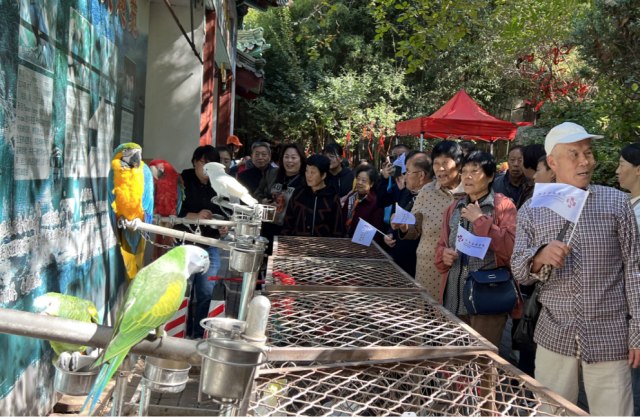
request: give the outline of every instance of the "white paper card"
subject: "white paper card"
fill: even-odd
[[[402,173],[405,174],[406,172],[405,159],[405,155],[404,152],[401,156],[394,161],[393,166],[398,166],[402,168]]]
[[[491,238],[475,236],[463,228],[459,226],[458,229],[456,244],[456,250],[468,255],[482,259],[484,258],[491,242]]]
[[[416,220],[414,215],[408,211],[404,210],[403,208],[396,204],[396,211],[395,216],[392,223],[414,225]]]
[[[551,183],[546,183],[542,184],[535,184],[534,193],[530,207],[546,207],[552,210],[570,222],[576,223],[580,215],[582,205],[588,196],[588,192],[567,184]]]
[[[370,246],[373,239],[377,230],[371,225],[367,222],[361,218],[359,222],[351,242],[361,244],[366,246]]]

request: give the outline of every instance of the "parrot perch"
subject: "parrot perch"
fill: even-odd
[[[184,198],[182,178],[172,166],[171,164],[166,161],[159,159],[154,159],[148,165],[153,176],[153,180],[155,185],[154,206],[154,215],[159,215],[165,217],[173,215],[179,215]],[[156,235],[156,243],[163,245],[171,245],[172,238]],[[157,246],[154,249],[153,259],[155,260],[166,253],[167,249]],[[172,227],[168,224],[160,224],[164,227]]]
[[[171,319],[182,303],[187,286],[187,281],[192,274],[204,272],[209,269],[208,253],[199,247],[187,245],[175,248],[140,271],[127,290],[116,320],[113,333],[106,348],[94,363],[93,367],[104,365],[92,389],[83,406],[82,412],[91,399],[90,416],[107,383],[121,364],[132,347],[149,335],[150,331],[155,330],[156,337],[162,337],[161,326]]]
[[[219,197],[226,197],[230,199],[235,198],[239,198],[244,203],[250,207],[254,207],[259,202],[253,198],[245,187],[240,184],[235,178],[226,174],[224,165],[214,162],[206,164],[203,169],[205,173],[209,178],[211,186]]]
[[[90,323],[100,324],[97,310],[95,306],[91,301],[85,300],[71,296],[51,292],[43,295],[35,299],[33,306],[35,312],[40,314],[69,319]],[[78,361],[82,354],[87,350],[87,346],[80,346],[64,343],[51,341],[50,344],[56,354],[54,358],[54,365],[57,361],[61,367],[66,370],[76,371],[78,368]]]
[[[108,196],[111,209],[111,222],[120,246],[129,279],[133,279],[143,266],[143,259],[145,247],[145,242],[137,231],[118,228],[118,218],[123,217],[129,220],[139,219],[144,222],[151,223],[153,214],[154,200],[154,193],[153,176],[148,166],[142,161],[141,154],[142,147],[134,143],[125,143],[117,147],[112,157],[108,188]]]

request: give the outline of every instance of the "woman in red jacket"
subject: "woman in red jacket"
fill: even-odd
[[[345,223],[344,229],[345,233],[345,237],[352,238],[361,218],[378,229],[382,229],[384,220],[384,210],[378,207],[376,201],[376,195],[373,188],[378,179],[375,169],[369,165],[359,165],[354,172],[355,180],[355,189],[349,193],[340,200],[343,212],[342,218]],[[379,242],[382,237],[380,234],[376,233],[375,241]]]
[[[510,267],[510,260],[514,247],[517,217],[517,211],[512,201],[503,195],[494,193],[492,186],[496,171],[495,159],[485,152],[475,151],[464,157],[461,168],[461,180],[467,197],[455,202],[445,211],[441,237],[436,247],[435,262],[438,269],[443,275],[440,290],[440,302],[494,345],[499,346],[501,338],[507,319],[507,315],[469,315],[462,300],[462,291],[469,272],[494,269],[503,266]],[[455,251],[459,226],[477,236],[491,238],[490,246],[483,259],[469,256]]]

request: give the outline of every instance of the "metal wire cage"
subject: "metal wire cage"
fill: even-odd
[[[273,256],[269,258],[266,279],[266,291],[370,291],[383,292],[387,291],[400,292],[416,292],[425,290],[418,284],[396,264],[390,261],[367,261],[347,259],[307,258],[298,258]]]
[[[496,350],[494,346],[453,315],[431,300],[423,293],[381,293],[347,292],[278,292],[265,294],[271,301],[271,309],[267,328],[268,344],[272,347],[320,348],[409,347],[429,347],[438,349],[445,347],[458,347]]]
[[[364,259],[393,260],[373,241],[370,247],[354,243],[349,239],[324,238],[316,237],[275,236],[273,246],[273,256],[280,256],[335,258]]]
[[[412,412],[419,416],[442,415],[459,415],[463,416],[496,415],[528,416],[537,415],[587,415],[583,411],[522,373],[495,354],[491,352],[467,356],[378,361],[261,370],[256,378],[249,413],[258,416],[330,415],[349,416],[386,416]]]

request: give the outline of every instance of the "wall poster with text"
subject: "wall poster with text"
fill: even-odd
[[[144,102],[147,58],[149,0],[119,0],[117,9],[106,0],[0,0],[0,307],[33,312],[33,300],[46,292],[58,292],[94,301],[104,324],[111,324],[111,312],[122,289],[125,274],[110,221],[107,197],[107,180],[112,150],[121,142],[122,112],[126,112],[126,140],[143,137],[144,114],[137,102]],[[46,415],[59,397],[53,391],[53,352],[46,341],[0,334],[0,415]],[[125,82],[131,87],[120,88]]]

